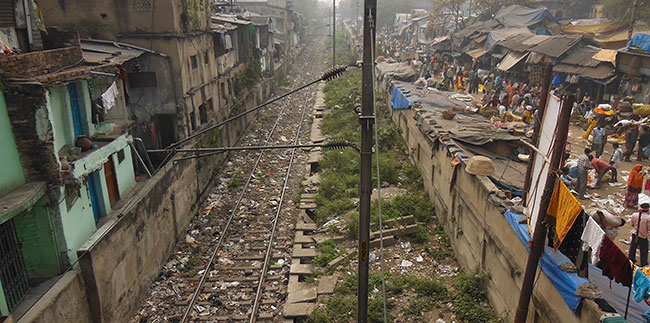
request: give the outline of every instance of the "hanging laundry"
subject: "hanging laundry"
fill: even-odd
[[[101,97],[102,97],[103,106],[108,110],[109,110],[114,106],[116,105],[116,100],[118,95],[118,91],[117,86],[115,82],[113,82],[109,88],[103,93]]]
[[[605,235],[602,243],[600,255],[600,260],[597,266],[602,269],[602,274],[607,277],[616,281],[627,287],[632,287],[633,274],[632,265],[629,259],[611,239]]]
[[[558,251],[559,251],[570,259],[573,264],[575,264],[579,269],[584,264],[577,264],[578,256],[582,249],[582,243],[581,236],[584,230],[586,220],[584,218],[588,216],[582,211],[563,240],[562,244],[559,246]],[[556,234],[554,228],[550,228],[547,235],[548,239],[548,246],[553,248]],[[586,260],[584,265],[587,264]]]
[[[232,49],[233,47],[232,43],[232,39],[230,35],[225,35],[225,48],[228,49]]]
[[[636,302],[640,302],[644,300],[648,300],[650,297],[650,279],[645,275],[643,271],[637,268],[633,280],[634,299]]]
[[[547,212],[548,215],[554,217],[556,221],[555,226],[556,233],[554,243],[555,250],[558,248],[573,225],[578,216],[583,209],[580,203],[562,181],[558,180],[551,198]]]
[[[605,233],[595,220],[591,217],[589,217],[586,225],[581,237],[582,242],[583,240],[582,250],[587,251],[590,247],[592,251],[591,261],[595,266],[599,260],[600,250]]]

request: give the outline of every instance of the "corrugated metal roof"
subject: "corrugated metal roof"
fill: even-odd
[[[229,23],[239,25],[247,25],[252,23],[251,21],[240,19],[237,16],[233,15],[217,14],[213,14],[211,18],[213,22],[222,23]]]
[[[477,49],[471,50],[465,53],[474,58],[479,58],[489,52],[485,49],[483,48],[479,48]]]
[[[122,64],[127,61],[140,56],[146,52],[144,49],[139,49],[135,46],[118,42],[91,40],[84,39],[81,43],[82,52],[84,60],[89,63],[102,64],[108,64],[112,63],[117,64]]]
[[[585,46],[576,50],[561,61],[561,63],[571,65],[586,66],[591,67],[595,67],[601,64],[601,61],[594,59],[593,56],[597,54],[601,50],[591,46]]]
[[[609,78],[615,74],[615,69],[611,66],[607,66],[610,64],[602,64],[596,67],[579,66],[573,65],[562,64],[558,64],[553,67],[553,71],[558,72],[562,72],[572,74],[580,75],[588,77],[599,80],[603,80]]]
[[[518,52],[522,52],[528,49],[534,45],[530,45],[524,44],[524,41],[527,40],[533,36],[532,34],[516,34],[509,37],[504,40],[497,43],[497,45]]]
[[[552,57],[557,58],[561,56],[580,42],[583,36],[575,36],[563,35],[561,36],[554,36],[550,37],[534,47],[530,48],[531,51],[536,52]]]
[[[528,53],[509,52],[504,58],[497,66],[497,69],[504,71],[508,71],[513,67],[517,65],[520,62],[527,57],[529,53]]]

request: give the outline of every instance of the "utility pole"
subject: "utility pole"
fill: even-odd
[[[359,120],[361,126],[360,179],[359,194],[360,192],[359,239],[358,300],[358,323],[367,323],[368,295],[369,253],[370,231],[370,201],[372,190],[372,180],[373,128],[375,120],[374,111],[374,80],[374,59],[374,52],[376,31],[375,27],[376,17],[377,0],[364,0],[363,23],[363,55],[362,78],[362,100],[361,113]]]
[[[638,0],[634,0],[632,10],[632,15],[631,19],[630,24],[628,35],[628,40],[631,40],[632,38],[635,24],[637,9],[638,11]]]
[[[556,179],[555,173],[549,171],[546,181],[538,212],[532,243],[528,257],[514,322],[517,323],[525,323],[528,312],[529,305],[533,290],[536,272],[537,272],[539,260],[544,249],[544,245],[547,232],[547,228],[544,222],[546,214],[555,185]],[[567,137],[569,128],[569,123],[572,107],[575,100],[575,96],[571,95],[563,98],[557,126],[555,138],[553,144],[549,170],[559,169],[562,158],[564,154],[564,143]],[[546,91],[545,95],[549,95]]]
[[[337,67],[336,66],[336,0],[332,0],[333,2],[333,25],[332,32],[333,38],[332,36],[333,46],[333,68]]]

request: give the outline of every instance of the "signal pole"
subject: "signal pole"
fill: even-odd
[[[359,191],[360,195],[359,238],[358,297],[358,323],[367,323],[368,296],[370,217],[370,201],[372,190],[371,175],[372,171],[373,137],[373,128],[375,120],[374,111],[374,59],[374,53],[376,29],[376,16],[377,0],[364,0],[363,13],[363,55],[362,78],[362,100],[361,113],[359,120],[361,126],[360,181]]]

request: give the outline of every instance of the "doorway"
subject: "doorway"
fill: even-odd
[[[115,207],[116,202],[120,199],[119,190],[117,182],[117,178],[116,174],[113,159],[111,155],[104,165],[104,171],[109,198],[111,208]]]

